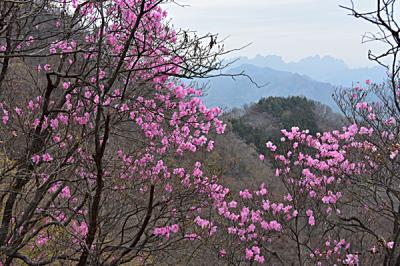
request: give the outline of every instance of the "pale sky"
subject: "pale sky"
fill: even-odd
[[[361,36],[367,31],[377,31],[374,27],[359,19],[349,16],[347,11],[340,8],[339,4],[345,5],[351,2],[347,0],[176,0],[179,4],[190,5],[186,7],[169,6],[168,10],[173,24],[179,28],[194,30],[200,33],[219,33],[221,37],[229,37],[224,44],[228,48],[237,48],[252,42],[251,46],[233,55],[253,57],[257,54],[267,55],[273,54],[282,56],[285,61],[296,61],[302,58],[313,55],[330,56],[344,60],[350,67],[371,66],[376,65],[368,61],[367,54],[369,48],[376,48],[370,44],[361,44]],[[375,3],[375,0],[354,0],[355,4],[365,9]]]

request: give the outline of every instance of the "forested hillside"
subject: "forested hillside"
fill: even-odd
[[[289,129],[293,127],[297,127],[309,130],[311,134],[328,130],[339,129],[344,125],[343,117],[338,114],[333,112],[329,107],[320,103],[301,97],[290,97],[286,98],[278,97],[268,97],[260,100],[256,103],[248,106],[241,110],[235,110],[227,116],[232,125],[232,131],[249,144],[253,144],[259,152],[265,151],[265,140],[267,139],[277,143],[281,136],[280,129]]]
[[[223,182],[229,185],[233,189],[237,191],[244,188],[254,187],[263,182],[269,183],[272,191],[278,191],[280,186],[277,182],[273,182],[274,170],[272,157],[266,156],[265,160],[261,161],[258,156],[267,152],[265,142],[270,141],[279,144],[282,135],[280,130],[295,127],[306,129],[313,133],[329,130],[341,129],[344,124],[344,117],[334,112],[327,106],[311,100],[301,97],[270,97],[262,99],[257,103],[241,108],[236,108],[224,114],[224,119],[227,123],[227,129],[223,136],[216,136],[216,143],[214,151],[209,155],[204,158],[207,158],[205,166],[218,172],[223,176]]]

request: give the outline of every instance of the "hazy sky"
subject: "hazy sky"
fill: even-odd
[[[375,65],[367,60],[368,49],[375,47],[365,44],[361,45],[361,36],[367,31],[376,31],[373,27],[363,21],[349,16],[347,11],[340,8],[338,4],[349,4],[349,0],[176,0],[181,4],[190,5],[183,8],[175,6],[169,8],[170,16],[174,25],[178,27],[197,31],[201,33],[219,33],[221,37],[230,37],[225,41],[227,48],[238,48],[251,42],[252,45],[236,54],[251,57],[257,54],[274,54],[282,56],[287,61],[295,61],[307,56],[318,54],[322,56],[328,55],[344,60],[348,65],[353,67],[358,66]],[[362,3],[359,7],[365,9],[375,0],[355,0],[355,4]]]

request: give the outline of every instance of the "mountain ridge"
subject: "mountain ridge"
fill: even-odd
[[[339,86],[350,86],[356,82],[363,82],[368,79],[378,83],[382,82],[386,76],[386,72],[384,68],[380,66],[364,67],[350,68],[343,60],[328,56],[322,56],[317,55],[306,57],[294,62],[285,62],[281,56],[275,55],[268,55],[266,56],[258,55],[252,58],[244,57],[239,57],[231,61],[235,61],[232,66],[235,67],[245,64],[251,64],[260,67],[269,67],[278,70],[307,75],[311,78],[318,81],[331,83],[332,85]]]
[[[220,106],[229,109],[234,107],[238,107],[255,102],[264,97],[273,96],[285,97],[292,96],[302,96],[326,104],[334,110],[339,111],[332,97],[336,89],[352,87],[357,82],[364,83],[367,79],[377,83],[383,82],[386,74],[383,67],[375,67],[351,68],[342,60],[327,56],[323,57],[317,56],[312,56],[304,58],[296,62],[285,62],[280,56],[274,55],[263,56],[259,55],[253,58],[242,57],[231,61],[232,64],[226,70],[225,74],[233,74],[244,73],[250,77],[256,84],[246,77],[240,76],[234,79],[227,77],[217,77],[207,80],[208,86],[204,100],[208,106]],[[265,86],[255,86],[260,84]]]
[[[316,81],[307,76],[273,69],[268,67],[259,67],[252,65],[246,64],[238,67],[229,69],[227,74],[232,74],[244,72],[249,75],[256,84],[265,86],[257,86],[246,77],[240,76],[234,79],[227,77],[216,77],[208,81],[208,89],[204,98],[206,104],[210,106],[220,106],[228,108],[238,107],[255,102],[264,97],[273,96],[283,97],[292,96],[303,96],[313,100],[319,101],[335,109],[335,104],[331,96],[335,92],[335,87],[328,83]]]

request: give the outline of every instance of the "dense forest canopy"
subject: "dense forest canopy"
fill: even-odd
[[[256,146],[257,150],[261,153],[265,151],[265,140],[269,140],[277,142],[281,136],[280,129],[289,128],[297,126],[303,129],[309,129],[312,134],[322,130],[317,123],[316,106],[314,102],[302,97],[287,97],[289,98],[276,97],[262,98],[259,102],[247,109],[247,114],[237,118],[233,118],[229,121],[232,123],[232,130],[236,133],[248,143],[252,143]],[[270,115],[271,119],[261,124],[251,120],[250,115],[254,118],[256,113],[261,115],[261,117],[265,119]]]

